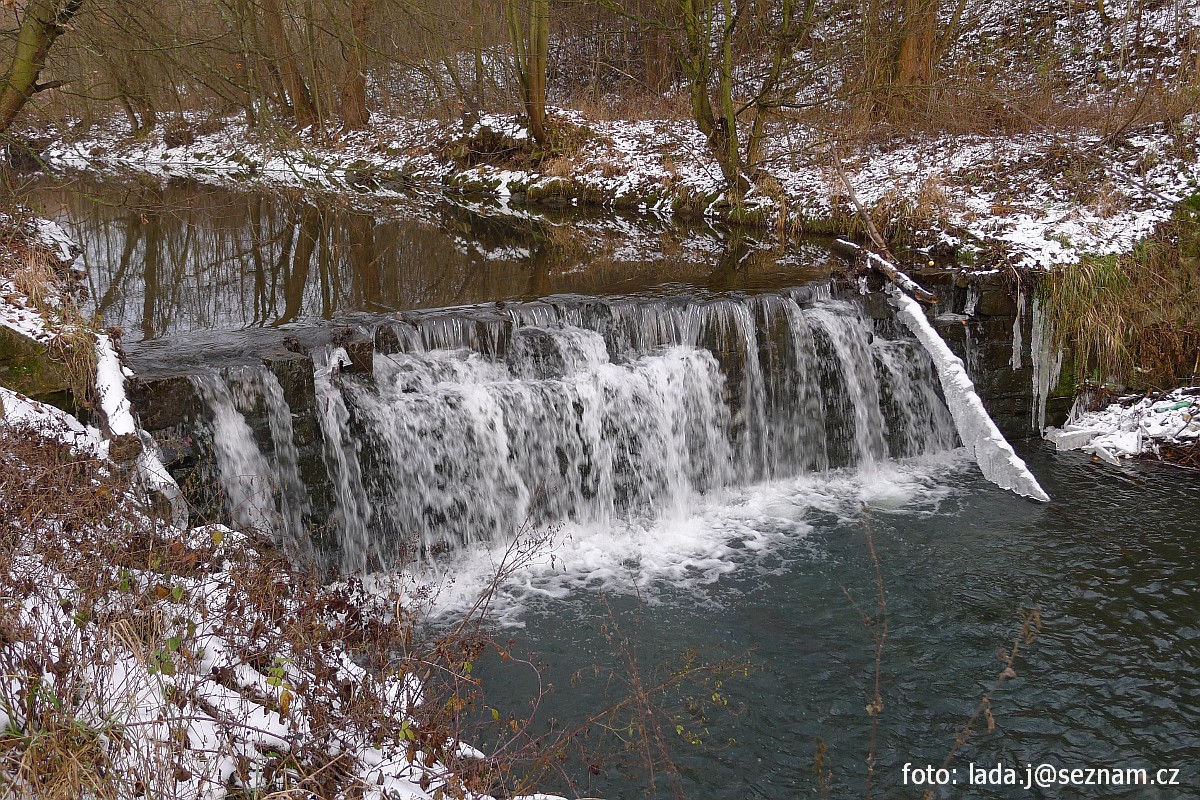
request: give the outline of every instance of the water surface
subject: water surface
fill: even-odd
[[[889,465],[873,476],[850,472],[753,487],[718,513],[663,526],[720,525],[735,515],[752,530],[770,534],[769,546],[735,556],[736,567],[714,577],[688,571],[637,586],[638,559],[628,561],[628,575],[597,579],[595,589],[552,599],[523,597],[522,628],[508,634],[547,664],[542,678],[555,686],[540,712],[567,725],[618,694],[629,674],[603,630],[628,637],[647,676],[694,647],[710,660],[747,656],[758,668],[723,683],[728,709],[706,710],[702,718],[684,711],[661,718],[688,797],[786,799],[819,795],[813,767],[819,739],[828,746],[834,796],[862,796],[870,729],[866,708],[874,673],[874,640],[848,595],[868,614],[874,614],[873,570],[860,521],[869,519],[887,586],[889,633],[882,666],[884,704],[879,737],[876,794],[885,797],[918,797],[921,790],[901,784],[903,763],[941,765],[961,728],[1002,669],[997,652],[1012,645],[1020,609],[1040,606],[1043,630],[1017,661],[1018,679],[1006,682],[993,698],[994,732],[981,725],[954,763],[964,784],[968,765],[1036,765],[1180,768],[1181,787],[1006,789],[960,786],[946,797],[1196,797],[1200,755],[1200,591],[1196,515],[1200,484],[1196,475],[1152,466],[1116,470],[1033,444],[1022,451],[1054,502],[1043,506],[991,487],[964,458]],[[578,763],[574,774],[592,794],[615,798],[643,797],[648,782],[636,759],[610,758],[596,777]],[[493,706],[519,714],[534,686],[493,665],[483,673]],[[674,732],[676,723],[705,743],[696,747]]]

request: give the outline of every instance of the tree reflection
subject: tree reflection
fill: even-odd
[[[173,182],[165,186],[83,182],[86,192],[46,186],[38,190],[44,207],[57,207],[76,240],[83,244],[96,310],[105,325],[120,325],[130,338],[152,339],[204,330],[233,330],[331,318],[357,311],[382,312],[539,297],[561,292],[600,293],[641,291],[668,283],[692,283],[722,290],[751,288],[776,269],[776,254],[743,235],[721,234],[706,226],[595,217],[490,216],[444,204],[433,219],[401,218],[346,209],[345,204],[288,193],[239,192],[192,183]]]

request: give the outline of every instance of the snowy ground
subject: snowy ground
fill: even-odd
[[[210,183],[307,188],[373,198],[435,198],[445,190],[493,198],[502,208],[554,197],[668,216],[676,206],[719,219],[724,213],[721,174],[694,125],[686,120],[596,120],[559,108],[552,117],[576,132],[579,143],[570,154],[529,167],[514,162],[459,168],[445,155],[457,143],[477,137],[484,127],[519,154],[528,142],[528,132],[511,116],[489,115],[471,131],[429,120],[395,119],[377,121],[372,129],[320,147],[298,137],[290,150],[260,141],[237,120],[228,120],[217,132],[197,136],[192,144],[169,147],[159,139],[132,140],[121,120],[94,129],[83,139],[53,143],[44,154],[51,165],[95,171],[127,169],[164,178],[187,177]],[[927,241],[940,240],[958,248],[967,263],[984,251],[979,268],[1011,265],[1042,269],[1075,262],[1082,253],[1107,254],[1126,251],[1170,215],[1173,204],[1200,191],[1200,117],[1194,116],[1178,129],[1152,128],[1132,132],[1111,143],[1089,131],[1005,136],[924,136],[843,153],[849,178],[866,206],[923,230]],[[851,213],[845,193],[830,166],[829,131],[796,124],[776,124],[768,141],[769,171],[782,190],[768,194],[752,188],[745,202],[766,219],[811,227]]]
[[[189,527],[178,487],[155,454],[153,443],[138,427],[123,386],[129,374],[109,337],[96,334],[96,391],[105,430],[86,425],[62,411],[0,386],[0,516],[4,517],[0,563],[0,783],[21,797],[76,789],[86,796],[149,796],[187,800],[303,788],[321,796],[352,796],[385,800],[425,800],[437,796],[486,800],[487,783],[479,778],[486,755],[452,737],[453,729],[423,725],[428,694],[407,660],[392,655],[412,639],[386,639],[383,633],[410,630],[421,604],[401,594],[411,587],[374,582],[368,591],[355,579],[320,587],[243,534],[221,526]],[[9,280],[0,296],[0,323],[44,343],[61,334],[62,321],[23,297]],[[55,224],[34,220],[26,241],[67,264],[78,251]],[[128,464],[109,460],[119,439],[142,440]],[[421,659],[422,666],[454,673],[464,665]],[[150,511],[154,493],[167,499],[166,521]],[[71,300],[50,294],[50,313]],[[459,679],[471,687],[469,664]],[[363,663],[373,651],[383,662]],[[29,255],[5,250],[11,260]]]
[[[57,336],[61,327],[61,319],[57,325],[46,317],[46,313],[62,309],[69,300],[60,296],[62,288],[59,281],[43,284],[42,308],[18,288],[15,275],[23,266],[13,262],[26,256],[13,249],[10,242],[8,247],[0,247],[0,324],[36,341],[45,343]],[[55,222],[38,218],[19,223],[0,212],[0,230],[10,229],[16,224],[27,246],[42,249],[48,259],[56,259],[60,266],[67,266],[77,274],[83,274],[84,268],[79,256],[82,251]],[[47,264],[48,268],[52,269],[57,265]]]
[[[1169,394],[1140,398],[1129,398],[1133,402],[1115,403],[1100,411],[1073,413],[1063,428],[1049,428],[1044,437],[1055,443],[1057,450],[1080,449],[1116,466],[1122,459],[1146,454],[1159,455],[1168,447],[1192,447],[1200,443],[1200,387],[1179,388]]]
[[[0,388],[0,440],[6,443],[5,501],[11,511],[23,492],[33,492],[34,519],[9,519],[4,540],[13,542],[0,559],[0,607],[4,621],[0,643],[0,730],[26,731],[52,740],[59,725],[89,737],[86,747],[74,741],[67,755],[97,764],[113,785],[136,786],[149,797],[222,798],[239,788],[254,792],[308,786],[319,794],[333,784],[364,798],[422,800],[441,795],[480,800],[488,796],[465,785],[455,770],[485,755],[452,739],[430,742],[418,722],[424,689],[407,668],[367,669],[352,657],[351,642],[373,641],[371,632],[397,624],[398,587],[365,589],[355,581],[315,588],[259,552],[245,536],[221,526],[181,528],[152,519],[136,494],[124,494],[82,527],[37,500],[43,459],[84,466],[98,492],[120,468],[104,458],[107,442],[64,412]],[[18,766],[34,746],[21,737],[0,741],[0,775],[19,791],[37,791],[40,781],[61,778],[42,763],[32,775]],[[337,764],[332,776],[316,780],[322,764]],[[22,443],[36,460],[26,463],[20,457]]]

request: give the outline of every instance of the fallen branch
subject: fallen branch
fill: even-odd
[[[939,298],[935,294],[924,289],[905,273],[901,271],[893,264],[875,253],[847,240],[839,239],[835,242],[838,249],[847,253],[863,257],[868,265],[882,273],[892,283],[918,300],[935,305],[939,303]]]
[[[836,147],[830,147],[833,167],[865,227],[868,236],[883,256],[877,254],[848,241],[839,239],[837,242],[840,247],[864,256],[868,265],[883,273],[890,281],[920,301],[936,305],[939,301],[937,296],[924,289],[894,265],[895,259],[890,252],[885,240],[879,232],[857,195],[845,171]]]
[[[860,218],[863,222],[868,235],[876,247],[891,261],[895,260],[888,248],[885,240],[875,226],[870,216],[859,199],[845,171],[839,155],[835,146],[830,148],[834,169],[844,187]]]
[[[930,324],[922,308],[914,299],[895,287],[890,290],[890,301],[897,310],[897,316],[919,340],[931,357],[942,385],[944,396],[964,446],[972,451],[985,478],[1004,489],[1047,503],[1050,498],[995,424],[977,393],[961,359],[954,354]]]

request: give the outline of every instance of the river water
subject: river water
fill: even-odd
[[[440,586],[437,614],[444,622],[469,606],[520,528],[551,532],[549,543],[499,585],[491,607],[501,635],[545,665],[542,722],[568,728],[614,698],[634,675],[653,681],[693,649],[701,660],[749,662],[714,688],[664,698],[659,723],[687,797],[784,798],[820,795],[813,759],[823,741],[833,796],[861,796],[871,731],[866,707],[875,673],[874,640],[862,617],[875,614],[874,572],[865,533],[869,527],[883,573],[888,619],[875,782],[878,797],[920,796],[902,781],[904,763],[941,765],[960,728],[1003,668],[996,651],[1011,645],[1021,610],[1040,606],[1042,629],[991,702],[994,731],[982,724],[953,764],[959,784],[947,797],[1195,797],[1200,786],[1200,569],[1197,558],[1199,480],[1191,473],[1136,466],[1115,470],[1028,441],[1019,448],[1053,501],[1043,506],[986,484],[957,444],[927,357],[876,303],[833,291],[823,276],[824,250],[808,245],[783,254],[724,232],[618,219],[495,217],[460,208],[403,215],[205,188],[92,184],[90,198],[45,188],[41,200],[84,244],[97,310],[107,325],[120,325],[135,368],[187,373],[197,410],[186,422],[225,498],[225,518],[270,528],[288,545],[313,547],[343,571],[403,567]],[[262,331],[295,334],[335,322],[369,335],[372,366],[355,370],[336,339],[311,349],[306,388],[298,395],[246,345],[233,360],[213,343]],[[1066,767],[1180,768],[1181,787],[1004,789],[966,786],[969,765],[1019,767],[1044,762]],[[652,783],[635,755],[569,760],[566,769],[584,793],[611,798],[670,795],[669,782]],[[480,663],[491,707],[522,717],[536,688],[533,676],[499,663]]]
[[[1020,450],[1054,502],[1040,506],[987,485],[960,452],[929,462],[889,463],[870,476],[854,472],[751,487],[721,511],[679,526],[719,526],[732,516],[772,542],[731,556],[732,568],[715,577],[690,569],[634,587],[641,563],[633,556],[626,575],[559,597],[527,598],[515,642],[547,664],[541,679],[555,685],[539,712],[566,725],[618,696],[632,676],[627,660],[614,658],[606,630],[628,638],[648,681],[693,647],[708,661],[746,657],[754,664],[748,676],[727,678],[721,690],[729,706],[689,714],[685,697],[706,696],[696,689],[663,697],[663,724],[689,798],[780,798],[819,796],[813,765],[819,739],[827,745],[833,797],[863,796],[870,731],[867,709],[874,673],[874,641],[858,611],[875,614],[873,575],[858,503],[865,502],[886,585],[889,636],[884,648],[876,794],[885,797],[918,797],[921,791],[903,783],[903,764],[941,766],[962,727],[1003,667],[995,654],[1012,645],[1020,610],[1040,606],[1043,627],[1035,642],[1023,648],[1011,679],[992,697],[993,733],[982,722],[956,761],[954,797],[1197,797],[1196,766],[1200,761],[1200,569],[1197,565],[1197,477],[1162,468],[1107,469],[1073,454],[1054,454],[1037,444]],[[1062,767],[1180,768],[1180,787],[1068,787],[1023,789],[967,786],[969,765],[1023,767],[1047,762]],[[636,757],[609,755],[597,777],[578,766],[575,773],[596,797],[640,797],[648,783]],[[519,714],[536,685],[510,667],[482,671],[494,707]],[[674,733],[678,723],[705,743],[696,747]],[[606,601],[593,589],[608,584]]]

